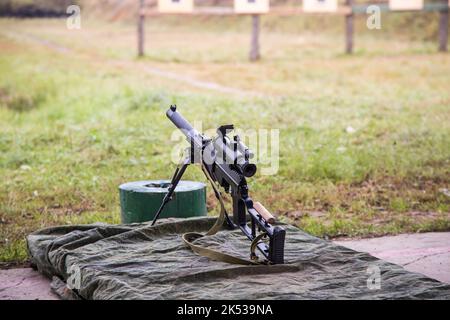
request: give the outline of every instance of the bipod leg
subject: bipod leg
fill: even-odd
[[[175,190],[185,171],[190,163],[189,159],[185,159],[182,164],[181,167],[177,167],[171,181],[170,186],[168,192],[165,196],[161,205],[154,217],[151,226],[155,224],[159,217],[162,211],[167,203],[172,200],[172,197]]]

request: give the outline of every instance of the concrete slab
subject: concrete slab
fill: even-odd
[[[0,300],[58,300],[57,296],[50,291],[50,280],[31,268],[18,268],[14,269],[0,270]]]
[[[356,240],[350,239],[351,240],[334,241],[334,243],[350,248],[357,251],[366,252],[378,258],[403,266],[406,270],[423,274],[431,278],[450,284],[450,232],[431,233],[405,234],[376,238]]]

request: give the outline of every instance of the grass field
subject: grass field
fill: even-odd
[[[177,21],[169,18],[150,21],[147,26],[147,57],[135,59],[135,28],[133,24],[83,21],[82,30],[66,30],[64,20],[0,20],[0,256],[0,262],[18,262],[26,260],[25,236],[36,229],[51,225],[101,222],[120,223],[117,185],[129,180],[168,178],[174,169],[169,156],[173,145],[169,138],[174,129],[163,113],[170,103],[176,103],[190,121],[203,121],[210,129],[230,122],[241,128],[280,128],[280,171],[274,176],[256,176],[251,182],[252,195],[285,220],[321,237],[363,236],[450,229],[450,55],[436,53],[436,43],[391,32],[387,34],[364,32],[357,38],[357,51],[352,57],[343,55],[342,32],[332,29],[320,33],[304,24],[300,28],[291,20],[281,23],[271,19],[264,22],[261,40],[263,60],[253,64],[246,62],[249,38],[247,21],[219,19]],[[230,90],[209,90],[194,80],[217,84]],[[200,170],[189,169],[186,178],[203,179]],[[208,203],[213,215],[215,201],[210,194]]]

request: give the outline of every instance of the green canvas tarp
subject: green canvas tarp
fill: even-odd
[[[28,249],[32,262],[40,272],[60,283],[64,290],[57,290],[64,298],[73,297],[87,299],[450,299],[450,286],[416,273],[408,272],[401,267],[378,259],[365,253],[357,252],[310,235],[293,226],[285,225],[287,232],[285,252],[286,263],[282,265],[236,265],[215,261],[197,255],[184,245],[180,235],[186,232],[205,232],[214,222],[214,218],[193,218],[189,219],[166,219],[152,227],[148,224],[112,225],[101,224],[64,226],[47,228],[30,234],[27,238]],[[198,239],[198,244],[248,259],[250,243],[239,230],[223,230],[214,235]],[[381,277],[379,289],[369,285],[370,271],[379,267]],[[66,289],[65,281],[73,281],[74,271],[78,281],[73,291]]]

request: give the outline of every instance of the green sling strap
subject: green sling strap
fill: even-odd
[[[263,262],[257,260],[255,252],[257,244],[265,234],[261,234],[255,238],[251,245],[251,260],[244,259],[201,246],[193,243],[196,239],[216,234],[222,227],[225,220],[225,216],[227,215],[226,209],[220,192],[203,164],[202,165],[202,169],[210,183],[220,204],[221,208],[218,218],[213,226],[204,235],[199,233],[192,232],[183,234],[182,238],[185,244],[194,252],[199,255],[207,257],[213,260],[234,264],[243,265],[256,265],[263,264]]]

